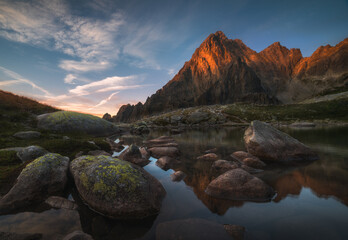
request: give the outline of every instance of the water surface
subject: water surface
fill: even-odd
[[[10,215],[0,216],[0,231],[9,231],[23,233],[44,233],[44,239],[60,239],[69,232],[79,229],[92,235],[96,239],[155,239],[156,233],[156,227],[159,223],[178,219],[201,218],[223,224],[236,224],[246,227],[248,239],[348,239],[348,128],[344,127],[337,128],[289,129],[282,129],[309,146],[319,153],[320,160],[305,165],[285,166],[269,164],[264,172],[256,174],[276,190],[277,194],[272,201],[261,203],[242,201],[231,201],[212,198],[204,193],[205,188],[215,176],[211,169],[212,162],[195,159],[209,149],[218,148],[218,154],[221,159],[229,159],[229,155],[235,151],[244,150],[243,138],[244,128],[191,130],[173,136],[179,144],[182,153],[181,162],[172,170],[165,171],[159,168],[155,164],[156,159],[152,158],[150,164],[145,167],[147,171],[160,180],[167,192],[159,215],[145,220],[137,221],[111,221],[91,211],[83,205],[76,192],[72,187],[66,195],[74,199],[80,206],[79,211],[49,209],[44,208],[35,212],[26,212]],[[170,176],[176,170],[182,170],[188,175],[182,182],[172,182]],[[149,139],[168,134],[164,131],[156,131],[145,137]],[[143,138],[127,138],[126,145],[133,143],[141,144]]]

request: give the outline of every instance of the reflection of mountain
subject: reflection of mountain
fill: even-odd
[[[344,165],[344,161],[333,163],[328,161],[326,162],[320,161],[293,171],[280,174],[275,174],[274,172],[270,171],[263,174],[263,178],[268,179],[272,186],[277,191],[277,195],[274,201],[278,202],[290,195],[299,195],[303,187],[304,188],[310,188],[314,194],[315,194],[319,197],[324,197],[324,198],[333,196],[348,206],[348,190],[347,186],[348,182],[348,168]]]

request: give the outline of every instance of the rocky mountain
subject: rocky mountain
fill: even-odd
[[[310,97],[330,88],[348,85],[348,38],[333,47],[329,45],[319,48],[309,57],[304,58],[299,49],[288,49],[277,42],[258,53],[248,47],[239,39],[228,39],[223,32],[219,31],[214,34],[209,35],[207,39],[197,48],[192,57],[182,68],[171,81],[146,100],[145,104],[139,103],[135,105],[123,105],[115,117],[114,121],[125,122],[133,121],[145,116],[176,109],[201,105],[220,104],[226,104],[236,102],[247,102],[261,104],[290,103]]]

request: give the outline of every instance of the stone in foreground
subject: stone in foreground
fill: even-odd
[[[65,111],[59,111],[57,112],[49,113],[37,116],[38,122],[38,128],[52,131],[57,132],[76,132],[90,134],[96,136],[105,136],[120,132],[118,127],[112,123],[98,117],[87,114]]]
[[[34,131],[21,131],[23,132],[18,132],[13,135],[15,137],[19,139],[27,140],[30,139],[40,138],[41,134],[40,132]]]
[[[272,188],[265,183],[260,179],[253,176],[247,172],[241,169],[235,169],[227,172],[221,175],[215,179],[210,183],[205,191],[210,196],[223,199],[234,200],[260,201],[268,201],[273,197],[275,193]]]
[[[162,201],[166,193],[160,182],[140,167],[125,161],[106,156],[82,156],[72,161],[70,168],[73,177],[78,191],[81,197],[91,209],[108,217],[115,219],[142,219],[159,213]]]
[[[213,239],[226,240],[230,240],[231,238],[230,236],[224,228],[222,224],[220,224],[210,221],[202,219],[196,218],[192,218],[194,219],[177,220],[165,222],[158,224],[156,231],[156,240],[178,240],[176,239],[185,240],[209,240]]]
[[[248,152],[262,160],[269,161],[284,162],[317,160],[319,156],[315,153],[308,147],[292,137],[286,134],[263,122],[257,121],[253,121],[250,127],[245,131],[244,138],[245,144]]]
[[[69,157],[64,157],[58,154],[49,153],[33,161],[24,168],[17,179],[16,183],[12,188],[0,201],[0,213],[2,214],[11,212],[16,209],[25,207],[35,203],[39,203],[47,198],[46,197],[63,191],[68,179],[67,173],[69,164]]]

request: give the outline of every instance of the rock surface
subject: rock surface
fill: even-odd
[[[63,240],[93,240],[93,238],[89,235],[81,231],[75,231],[71,233],[64,237]]]
[[[47,198],[46,197],[63,191],[68,179],[67,170],[68,172],[69,158],[57,154],[49,153],[35,160],[26,166],[19,175],[15,184],[11,189],[0,201],[0,214],[8,213],[16,209],[28,206],[35,203],[39,203]]]
[[[103,150],[91,150],[93,151],[88,151],[88,154],[87,155],[97,156],[100,155],[111,156],[111,154],[107,152],[106,152]]]
[[[237,225],[224,224],[224,227],[227,232],[232,236],[234,240],[244,240],[245,238],[245,227]]]
[[[284,133],[265,123],[258,121],[253,121],[250,126],[245,132],[244,137],[244,141],[247,149],[249,153],[260,158],[261,160],[270,161],[282,162],[303,161],[317,160],[319,156],[315,153],[308,147],[292,137]]]
[[[217,160],[212,164],[212,168],[216,171],[220,173],[224,173],[230,170],[232,170],[238,168],[238,165],[235,163],[225,160]]]
[[[33,160],[46,154],[49,153],[48,151],[43,148],[39,146],[29,146],[24,148],[23,148],[17,152],[17,156],[21,159],[22,162],[25,162]]]
[[[125,161],[105,156],[83,156],[74,159],[70,165],[70,171],[72,174],[78,191],[81,197],[91,209],[113,219],[139,219],[154,215],[158,213],[160,209],[162,200],[166,193],[160,182],[140,167]]]
[[[214,161],[218,159],[218,156],[214,153],[207,153],[207,154],[197,157],[198,160],[210,160]]]
[[[59,111],[57,112],[40,115],[37,117],[38,121],[38,128],[58,132],[77,132],[89,134],[96,136],[105,136],[114,134],[120,132],[119,128],[115,125],[105,120],[95,116],[75,112],[63,111]]]
[[[148,150],[151,156],[153,156],[155,158],[160,158],[166,156],[175,158],[176,157],[180,155],[180,152],[178,148],[174,147],[151,147],[153,148],[149,148]]]
[[[262,201],[266,201],[271,199],[275,194],[272,188],[265,183],[260,179],[251,175],[247,172],[241,169],[235,169],[227,172],[221,175],[212,181],[208,186],[205,191],[210,196],[223,199],[236,200]]]
[[[181,171],[177,171],[172,174],[171,175],[171,180],[175,182],[182,181],[186,176],[187,175],[183,172]]]
[[[156,229],[156,240],[178,240],[176,239],[185,240],[210,240],[214,239],[225,240],[230,240],[231,238],[224,228],[223,225],[203,219],[193,218],[194,219],[177,220],[166,222],[159,223]]]
[[[45,203],[54,208],[61,209],[76,210],[78,207],[78,205],[72,201],[69,200],[65,198],[57,196],[51,196],[45,200]]]
[[[166,156],[164,156],[160,158],[156,161],[156,165],[164,170],[166,170],[166,171],[171,168],[177,163],[176,159]]]
[[[150,161],[147,158],[143,157],[143,156],[140,150],[136,145],[132,144],[130,147],[123,152],[121,154],[119,157],[121,160],[127,161],[142,167],[146,166]]]
[[[27,140],[27,139],[31,139],[40,138],[41,137],[41,133],[36,131],[21,131],[23,132],[18,132],[13,135],[13,136],[17,138]]]

